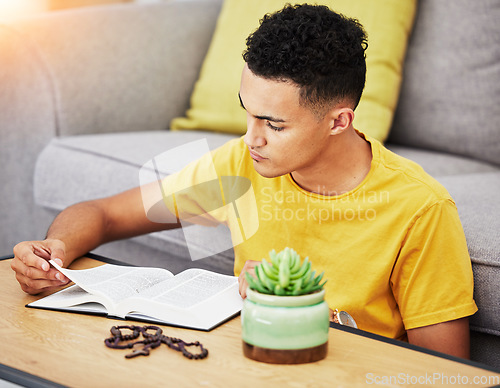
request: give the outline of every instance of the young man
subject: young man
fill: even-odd
[[[219,177],[243,177],[250,181],[258,209],[258,229],[235,247],[235,274],[240,276],[240,293],[245,297],[246,283],[244,273],[250,270],[272,249],[280,250],[287,246],[310,258],[315,269],[325,272],[329,308],[347,310],[362,329],[461,357],[469,357],[468,317],[477,310],[472,297],[473,283],[470,260],[455,205],[446,190],[414,163],[393,154],[376,141],[353,128],[354,112],[364,88],[366,68],[365,61],[366,36],[360,24],[320,6],[285,6],[282,11],[264,18],[258,30],[248,38],[239,96],[242,107],[247,111],[247,135],[229,143],[162,182],[165,191],[170,193],[203,181],[212,166]],[[17,244],[12,266],[24,292],[36,293],[68,281],[48,266],[47,258],[59,258],[64,266],[104,242],[179,226],[178,219],[199,218],[201,222],[225,222],[236,236],[240,223],[227,211],[211,212],[217,192],[186,190],[182,196],[163,198],[168,209],[162,217],[172,224],[151,222],[145,214],[140,187],[113,197],[79,204],[68,208],[58,216],[50,228],[46,240]],[[141,188],[144,197],[156,190],[154,184]],[[228,185],[226,195],[239,188]]]

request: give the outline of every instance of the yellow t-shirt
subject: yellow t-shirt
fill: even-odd
[[[290,174],[275,178],[264,178],[255,171],[252,160],[242,138],[233,140],[178,173],[166,178],[164,182],[165,190],[176,195],[167,205],[183,219],[206,224],[227,223],[231,231],[235,255],[234,274],[238,276],[246,260],[261,260],[272,249],[279,251],[288,246],[293,248],[303,257],[308,256],[317,272],[325,271],[326,285],[326,299],[330,308],[344,310],[351,314],[361,329],[392,338],[405,339],[406,330],[472,315],[477,309],[473,297],[473,279],[470,260],[462,227],[453,201],[447,191],[418,165],[391,152],[376,140],[365,136],[371,145],[373,157],[370,172],[357,188],[337,196],[324,196],[304,190],[295,183]]]

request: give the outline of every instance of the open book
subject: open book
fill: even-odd
[[[243,304],[238,289],[238,279],[233,276],[224,275],[201,269],[189,269],[175,275],[165,269],[144,267],[132,267],[107,264],[91,269],[81,270],[71,270],[63,268],[51,260],[50,263],[76,284],[26,305],[30,307],[103,315],[111,317],[143,321],[202,330],[210,330],[239,313]]]

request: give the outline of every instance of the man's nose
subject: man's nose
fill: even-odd
[[[244,141],[246,145],[252,148],[261,147],[267,144],[265,137],[265,129],[263,125],[262,120],[257,119],[249,115],[247,118],[247,131],[244,137]]]

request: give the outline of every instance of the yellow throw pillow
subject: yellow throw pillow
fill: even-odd
[[[246,37],[259,26],[259,21],[265,14],[274,12],[282,8],[289,0],[225,0],[216,27],[212,40],[191,98],[191,105],[185,117],[173,119],[171,129],[197,129],[239,134],[246,133],[246,115],[240,104],[238,97],[241,74],[244,64],[242,54],[246,47]],[[416,0],[329,0],[316,3],[329,6],[332,10],[358,20],[365,27],[368,37],[366,85],[360,102],[356,110],[354,125],[359,130],[381,141],[385,140],[389,132],[399,93],[404,57],[416,10]]]

